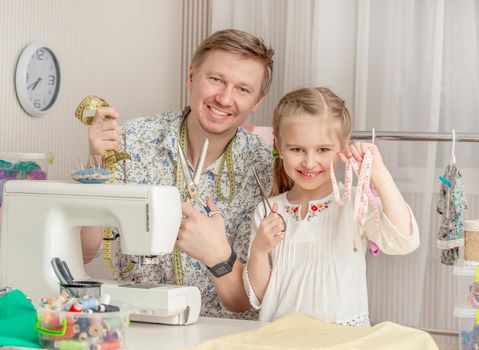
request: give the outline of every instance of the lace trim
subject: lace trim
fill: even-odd
[[[345,325],[357,327],[371,327],[368,315],[363,315],[344,322],[338,322],[338,324],[343,325]]]
[[[243,272],[243,279],[245,291],[248,296],[249,301],[252,307],[257,310],[261,309],[262,304],[258,299],[253,290],[250,283],[247,269],[247,265],[245,265]]]

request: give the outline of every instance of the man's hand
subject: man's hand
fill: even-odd
[[[216,215],[209,217],[201,213],[186,203],[182,203],[182,208],[184,216],[181,222],[177,242],[177,246],[184,252],[191,257],[197,259],[205,265],[211,267],[219,263],[226,261],[230,256],[231,252],[231,248],[226,236],[225,227],[225,219],[220,215]],[[210,197],[207,202],[212,211],[218,210]]]
[[[251,252],[253,254],[267,254],[271,252],[284,238],[284,229],[285,231],[284,223],[282,219],[277,213],[278,208],[278,204],[274,203],[271,211],[267,217],[262,221],[256,233],[256,235],[252,243]]]
[[[112,150],[119,151],[121,143],[121,130],[118,123],[119,115],[115,109],[111,107],[102,107],[97,110],[91,123],[88,129],[88,134],[90,150],[90,154],[103,156],[106,150]]]

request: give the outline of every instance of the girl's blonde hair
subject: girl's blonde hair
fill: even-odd
[[[280,128],[282,120],[287,117],[294,117],[306,114],[320,118],[322,122],[332,124],[327,127],[333,126],[344,148],[349,141],[352,123],[350,113],[346,107],[345,101],[333,93],[330,89],[323,87],[317,87],[315,88],[303,88],[287,93],[279,102],[274,110],[273,123],[273,133],[275,140],[275,147],[280,138]],[[287,191],[291,189],[293,185],[293,181],[289,178],[284,169],[281,157],[275,160],[273,175],[274,182],[273,184],[272,195],[276,195]]]

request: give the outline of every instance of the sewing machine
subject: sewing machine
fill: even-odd
[[[80,230],[82,226],[106,226],[118,229],[122,254],[141,256],[151,256],[169,253],[173,250],[182,216],[179,192],[175,187],[163,186],[112,184],[104,185],[65,183],[45,181],[12,181],[5,183],[3,201],[3,217],[0,235],[0,286],[8,286],[19,289],[31,297],[35,305],[43,296],[56,296],[59,292],[59,283],[51,264],[52,258],[57,257],[67,262],[75,280],[91,280],[84,269],[81,249]],[[202,298],[197,287],[165,285],[150,285],[139,283],[107,281],[101,281],[101,295],[109,294],[112,299],[131,305],[134,310],[129,319],[135,321],[171,324],[189,324],[198,321]]]

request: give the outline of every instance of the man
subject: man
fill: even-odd
[[[224,215],[207,215],[201,206],[183,203],[182,208],[185,217],[181,222],[177,245],[181,250],[181,256],[184,284],[198,286],[202,295],[202,316],[245,318],[254,318],[254,312],[239,313],[251,309],[243,287],[242,273],[248,250],[250,229],[250,216],[260,199],[259,191],[250,168],[254,166],[267,190],[271,187],[272,161],[271,151],[257,136],[249,134],[240,128],[250,114],[256,111],[267,94],[272,80],[273,50],[266,47],[262,40],[250,34],[237,30],[223,30],[213,34],[201,43],[194,55],[189,69],[188,84],[190,91],[190,106],[181,111],[163,113],[156,116],[130,120],[124,123],[121,130],[118,125],[119,114],[112,108],[102,108],[97,111],[89,130],[90,153],[103,155],[106,149],[122,150],[130,154],[133,160],[128,171],[117,171],[117,180],[145,184],[177,185],[182,174],[177,174],[177,151],[178,143],[182,144],[192,169],[196,166],[204,138],[208,138],[209,146],[199,184],[199,196],[203,199],[208,198],[207,204],[214,212],[219,211]],[[174,283],[175,279],[173,259],[171,255],[160,259],[160,264],[141,266],[141,280],[153,283]],[[82,240],[85,263],[95,256],[101,241],[101,234],[82,234]],[[232,265],[231,271],[213,268],[229,260]],[[133,278],[130,274],[119,278]],[[113,119],[105,120],[106,115]]]

